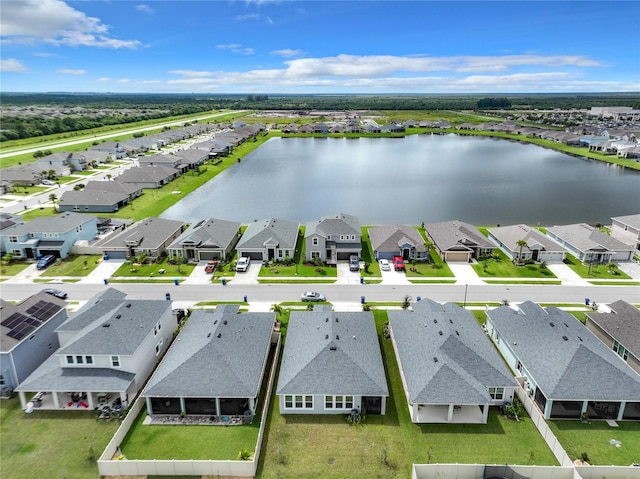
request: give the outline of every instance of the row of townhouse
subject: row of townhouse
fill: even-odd
[[[166,253],[169,257],[195,262],[217,259],[228,260],[234,252],[255,261],[281,261],[294,258],[301,239],[300,223],[274,218],[251,222],[243,232],[241,223],[220,219],[208,218],[186,226],[183,222],[158,218],[147,218],[97,241],[98,224],[97,217],[76,212],[66,212],[54,217],[41,217],[24,224],[18,216],[3,217],[0,232],[1,253],[11,252],[15,257],[31,259],[48,253],[64,259],[77,241],[92,243],[110,258],[124,259],[143,254],[156,258]],[[488,228],[488,238],[474,226],[458,220],[424,225],[427,237],[440,257],[446,262],[468,262],[491,255],[498,247],[510,258],[517,261],[558,262],[564,260],[567,251],[586,264],[631,261],[640,246],[640,214],[612,217],[611,236],[585,223],[546,228],[546,234],[525,224]],[[319,258],[324,264],[334,265],[362,253],[362,229],[359,219],[353,215],[339,213],[322,217],[305,225],[305,257],[309,262]],[[426,242],[417,229],[409,225],[392,224],[368,228],[368,234],[375,260],[386,259],[399,256],[406,260],[425,260],[429,254]],[[105,182],[116,190],[115,182]],[[91,181],[85,188],[92,192]]]
[[[212,310],[195,310],[172,341],[183,318],[174,313],[168,300],[132,300],[122,292],[109,288],[94,297],[69,318],[55,299],[36,296],[16,305],[1,302],[10,314],[2,323],[2,381],[6,393],[15,388],[25,409],[97,410],[103,407],[126,408],[139,392],[145,399],[151,421],[168,416],[251,416],[261,406],[263,383],[272,363],[279,336],[275,313],[239,313],[239,305],[221,305]],[[487,423],[489,408],[512,402],[520,379],[546,419],[579,419],[586,413],[590,419],[639,420],[640,416],[640,337],[636,334],[640,311],[622,300],[611,304],[611,313],[589,313],[586,327],[572,315],[555,307],[543,307],[528,301],[515,307],[503,306],[487,311],[486,329],[480,326],[471,312],[453,303],[441,304],[426,298],[413,303],[408,311],[389,311],[388,339],[392,342],[412,423]],[[336,312],[328,305],[320,305],[312,311],[291,312],[276,391],[281,414],[385,414],[390,394],[374,318],[372,312]]]

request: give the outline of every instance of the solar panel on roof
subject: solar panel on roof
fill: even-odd
[[[44,322],[36,318],[30,317],[25,320],[26,323],[33,325],[37,327],[41,325]]]
[[[18,325],[28,318],[28,317],[20,313],[15,312],[11,315],[1,323],[0,324],[10,329],[13,329]]]
[[[31,325],[27,323],[23,323],[23,324],[10,331],[7,335],[14,338],[18,340],[22,339],[36,329],[35,326]]]
[[[32,315],[36,312],[42,309],[45,305],[50,304],[45,301],[41,300],[38,301],[38,302],[33,305],[28,309],[27,309],[26,313]]]
[[[43,321],[48,320],[62,308],[56,304],[44,301],[41,300],[27,310],[27,313]]]

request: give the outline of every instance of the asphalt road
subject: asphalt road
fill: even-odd
[[[570,286],[548,285],[458,285],[444,284],[414,285],[381,285],[287,284],[256,284],[244,285],[231,283],[226,284],[186,285],[137,283],[118,284],[114,283],[108,285],[125,292],[133,299],[164,299],[166,293],[170,293],[173,301],[192,303],[203,301],[242,301],[246,295],[249,302],[272,303],[298,301],[302,292],[308,290],[316,290],[326,295],[328,300],[334,304],[343,303],[359,304],[363,295],[367,302],[400,302],[407,294],[414,300],[420,297],[442,302],[449,301],[464,302],[466,298],[467,303],[511,301],[518,302],[529,300],[539,303],[584,303],[585,297],[602,304],[622,299],[632,303],[640,303],[640,288],[633,286]],[[2,283],[0,287],[0,296],[6,300],[22,300],[44,288],[42,284],[18,284]],[[103,284],[66,284],[53,286],[68,292],[70,301],[86,301],[98,292],[109,287]]]

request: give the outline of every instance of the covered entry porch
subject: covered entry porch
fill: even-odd
[[[479,405],[432,404],[413,404],[411,408],[412,422],[417,423],[451,423],[480,424],[486,424],[488,419],[489,404]]]

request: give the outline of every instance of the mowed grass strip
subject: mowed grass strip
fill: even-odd
[[[190,460],[237,460],[239,451],[245,449],[251,452],[255,452],[259,430],[260,417],[255,417],[252,424],[230,426],[214,425],[144,425],[143,422],[147,415],[145,407],[141,412],[121,445],[121,451],[127,459]]]
[[[519,423],[502,417],[496,408],[491,408],[488,424],[468,425],[415,425],[411,421],[391,340],[382,340],[382,349],[390,395],[385,416],[368,415],[362,425],[352,426],[347,423],[345,415],[280,415],[277,398],[273,396],[257,477],[264,479],[325,478],[329,479],[385,477],[403,479],[410,476],[412,463],[482,463],[556,465],[557,461],[529,418],[524,416]],[[386,311],[374,311],[379,334],[387,317]]]
[[[104,422],[96,420],[97,413],[93,411],[47,411],[37,410],[28,415],[22,410],[18,396],[11,399],[0,401],[0,476],[4,479],[44,478],[90,479],[99,477],[96,461],[121,423],[115,421]]]

